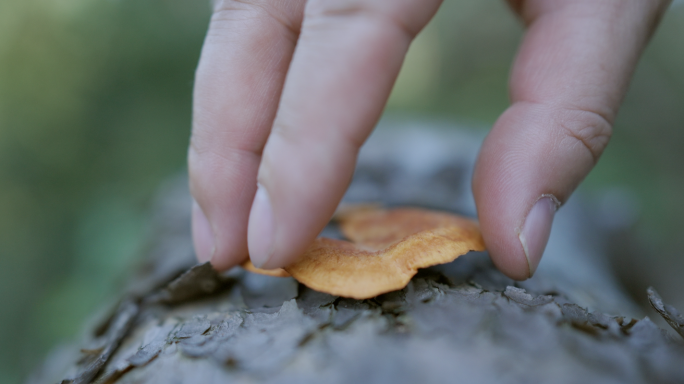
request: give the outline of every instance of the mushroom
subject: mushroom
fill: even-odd
[[[276,276],[291,276],[303,284],[315,290],[335,295],[357,299],[366,299],[388,292],[404,288],[419,269],[450,262],[470,251],[483,251],[485,247],[477,223],[472,220],[449,213],[413,208],[384,209],[362,206],[358,208],[347,208],[337,213],[334,218],[339,224],[341,232],[349,241],[324,238],[318,238],[296,262],[283,269],[265,270],[256,268],[248,261],[241,265],[248,271]]]

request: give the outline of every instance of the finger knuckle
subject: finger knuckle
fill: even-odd
[[[596,163],[607,145],[612,134],[612,125],[608,118],[601,113],[596,111],[586,110],[563,110],[557,115],[558,122],[564,136],[571,139],[586,149]]]
[[[292,34],[296,36],[300,31],[301,20],[303,16],[302,6],[298,6],[302,1],[284,1],[286,2],[263,0],[215,0],[214,5],[212,19],[211,23],[213,27],[219,26],[241,20],[259,20],[257,21],[269,20],[279,24]]]
[[[411,38],[415,37],[427,21],[424,22],[415,17],[415,12],[411,12],[412,4],[416,1],[401,1],[397,2],[379,1],[347,0],[325,1],[327,0],[310,0],[307,5],[304,17],[308,20],[327,20],[331,19],[366,20],[376,25],[387,26],[398,29],[404,34]]]
[[[337,129],[331,128],[305,131],[296,127],[284,119],[279,119],[274,123],[269,140],[279,141],[292,148],[299,148],[305,150],[309,150],[313,148],[328,148],[331,152],[338,151],[356,153],[364,143],[367,135],[361,131],[346,129]]]

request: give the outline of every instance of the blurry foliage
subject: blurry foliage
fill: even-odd
[[[502,1],[488,0],[484,1],[445,1],[437,15],[412,44],[388,105],[388,111],[418,113],[428,115],[440,115],[484,126],[490,126],[509,103],[507,85],[508,73],[523,31],[522,26]]]
[[[210,14],[208,0],[2,0],[0,10],[0,382],[15,382],[53,344],[78,332],[85,316],[107,299],[133,258],[146,234],[145,209],[155,189],[164,178],[183,169],[191,119],[191,97],[193,74]],[[645,266],[659,265],[663,271],[684,270],[684,265],[676,250],[684,248],[680,216],[684,216],[684,176],[681,171],[684,166],[684,39],[684,6],[669,11],[640,65],[617,122],[612,143],[586,183],[594,190],[618,184],[633,189],[642,208],[641,232],[648,239],[664,241]],[[389,112],[440,116],[482,128],[492,124],[508,104],[507,85],[508,71],[523,29],[500,0],[445,1],[438,15],[413,44],[388,106]],[[679,268],[665,268],[675,262]]]
[[[191,115],[191,96],[193,75],[210,12],[209,3],[185,0],[123,0],[119,1],[51,0],[6,0],[0,3],[0,325],[0,383],[15,381],[53,343],[78,331],[85,316],[107,298],[145,236],[145,206],[161,180],[184,167]]]

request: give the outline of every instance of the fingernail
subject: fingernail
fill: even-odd
[[[261,268],[265,266],[270,260],[273,252],[274,230],[274,220],[272,206],[267,192],[263,186],[258,185],[258,187],[251,210],[248,227],[248,247],[251,261],[254,266]]]
[[[215,245],[214,234],[210,224],[206,216],[203,212],[198,203],[193,198],[192,209],[192,235],[196,253],[197,259],[202,263],[209,261],[212,259],[215,249]]]
[[[528,264],[529,270],[529,276],[532,277],[538,266],[549,238],[554,215],[560,204],[558,200],[552,195],[543,195],[537,201],[529,213],[525,220],[523,228],[519,235],[519,239],[523,247]]]

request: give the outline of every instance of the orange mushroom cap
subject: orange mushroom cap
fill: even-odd
[[[318,238],[297,261],[282,270],[259,270],[249,263],[245,268],[254,272],[273,275],[287,273],[300,282],[315,290],[335,295],[359,299],[365,299],[405,287],[419,269],[450,262],[470,251],[481,251],[485,249],[478,225],[475,221],[449,213],[413,208],[384,209],[362,206],[357,209],[347,208],[335,216],[342,233],[349,241],[322,238]]]

